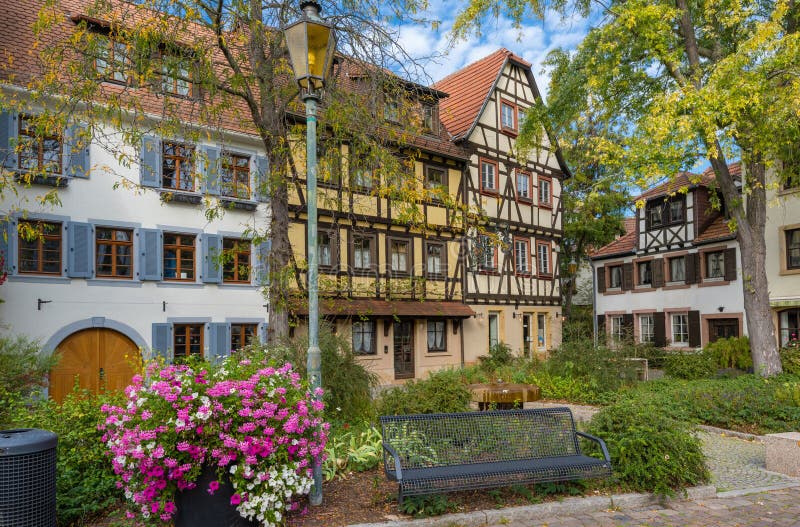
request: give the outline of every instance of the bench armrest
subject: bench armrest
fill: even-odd
[[[395,474],[397,482],[402,480],[402,469],[400,459],[398,454],[396,450],[390,444],[386,442],[382,442],[383,449],[387,452],[393,457],[395,466]]]
[[[610,456],[605,442],[601,439],[595,436],[585,433],[579,431],[575,431],[577,435],[584,438],[598,443],[601,449],[603,454],[606,461],[610,463]]]

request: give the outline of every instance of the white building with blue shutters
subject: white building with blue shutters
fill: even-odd
[[[240,134],[222,144],[198,144],[146,135],[130,166],[119,163],[106,147],[82,138],[79,124],[44,139],[32,135],[24,115],[4,111],[0,116],[0,147],[4,172],[19,181],[0,198],[3,235],[0,245],[9,279],[0,288],[0,318],[8,331],[38,339],[47,353],[58,352],[62,359],[51,373],[49,393],[58,401],[77,383],[90,390],[126,386],[133,372],[129,362],[142,351],[171,358],[198,354],[210,358],[228,353],[252,338],[265,338],[268,313],[262,285],[266,275],[263,263],[268,243],[253,244],[249,232],[265,232],[270,221],[267,199],[256,191],[263,186],[268,164],[257,139]],[[37,198],[56,189],[60,206],[42,204]],[[206,211],[217,204],[223,206],[221,218],[208,219]]]

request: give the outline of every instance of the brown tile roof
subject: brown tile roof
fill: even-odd
[[[727,240],[735,238],[735,233],[731,232],[728,226],[727,221],[724,217],[720,215],[714,220],[694,239],[693,243],[696,245],[718,241]]]
[[[666,182],[648,190],[639,195],[638,199],[646,200],[661,196],[672,194],[683,189],[690,189],[701,186],[709,186],[716,178],[713,168],[709,167],[700,174],[688,172],[681,172],[675,177]],[[729,170],[735,179],[741,178],[741,162],[735,162],[728,165]]]
[[[360,316],[403,316],[426,317],[468,318],[476,314],[468,305],[459,302],[447,301],[432,301],[398,300],[391,301],[375,299],[323,298],[319,301],[321,315],[337,317]],[[308,315],[307,299],[296,299],[290,309],[295,315]]]
[[[440,106],[441,119],[454,139],[463,138],[471,129],[503,68],[504,64],[509,60],[513,60],[523,66],[529,68],[530,64],[507,49],[501,48],[493,53],[455,72],[434,84],[434,88],[448,93],[450,97],[441,101]]]
[[[624,223],[625,234],[624,234],[612,242],[602,247],[590,254],[590,259],[599,259],[614,256],[618,256],[633,253],[636,245],[636,218],[625,218]]]

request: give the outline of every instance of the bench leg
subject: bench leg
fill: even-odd
[[[402,485],[398,485],[398,507],[402,506],[403,502],[404,496],[403,497]]]

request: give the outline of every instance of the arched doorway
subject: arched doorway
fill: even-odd
[[[139,349],[133,341],[118,331],[106,328],[90,328],[75,332],[66,338],[57,346],[56,351],[60,359],[50,372],[49,394],[56,402],[62,402],[64,397],[72,390],[77,378],[78,385],[95,393],[108,390],[121,390],[130,383],[132,377],[135,373],[134,363],[139,359]]]

